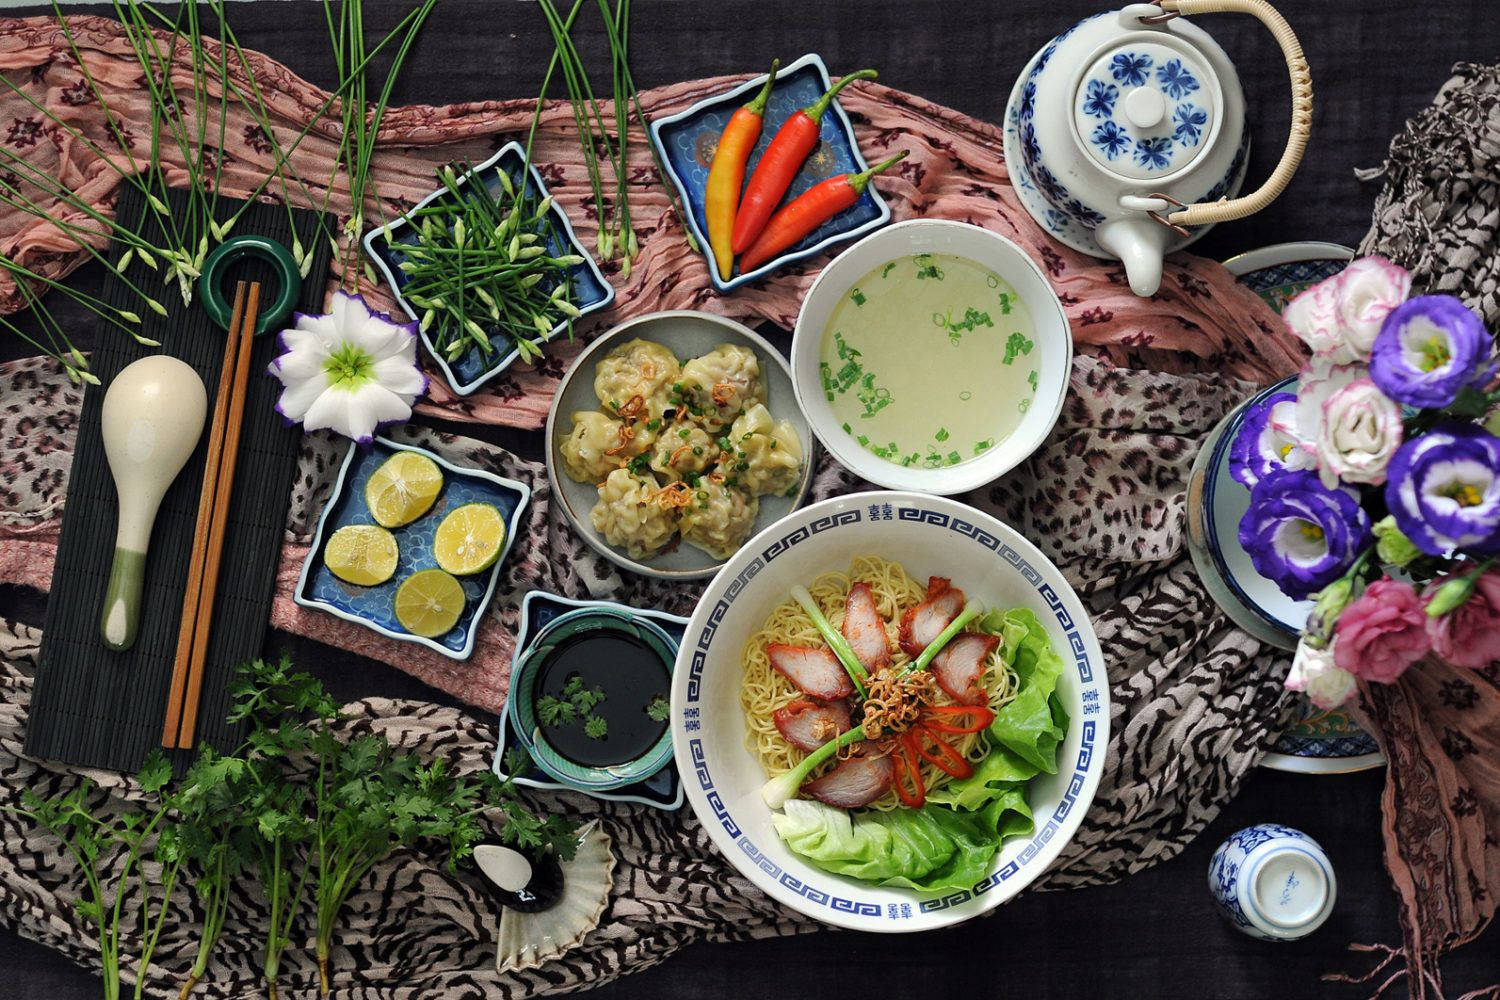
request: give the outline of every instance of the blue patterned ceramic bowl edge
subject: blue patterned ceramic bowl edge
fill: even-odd
[[[394,236],[412,225],[411,217],[417,211],[448,193],[446,187],[439,187],[420,200],[409,210],[386,225],[371,227],[362,240],[366,255],[391,289],[400,306],[413,321],[420,317],[401,293],[398,279],[377,247],[394,241]],[[421,340],[430,358],[437,364],[450,388],[458,395],[467,396],[511,366],[520,355],[514,348],[503,356],[481,376],[470,382],[461,381],[424,331],[418,330]],[[554,203],[556,217],[561,219],[567,240],[584,260],[583,265],[606,291],[603,298],[579,307],[580,317],[611,306],[616,296],[615,289],[605,277],[593,257],[580,242],[565,211]],[[459,175],[456,184],[462,186],[479,173],[494,166],[507,155],[525,157],[525,151],[519,142],[510,141],[485,161]],[[549,192],[534,164],[527,162],[526,166],[535,188],[544,198]],[[545,343],[555,339],[568,325],[561,322],[540,340]]]
[[[711,283],[719,293],[727,293],[770,274],[786,265],[813,257],[840,243],[864,234],[885,225],[893,217],[890,207],[872,182],[865,190],[877,208],[877,217],[849,230],[832,234],[814,245],[798,251],[781,254],[748,273],[736,274],[728,282],[720,278],[716,260],[707,234],[698,223],[695,213],[689,209],[684,220],[698,243],[706,262]],[[651,140],[656,146],[667,176],[683,206],[692,206],[692,194],[685,181],[672,167],[662,135],[663,128],[689,119],[714,105],[751,94],[764,85],[766,74],[761,74],[729,91],[706,98],[677,113],[652,120],[650,127]],[[848,140],[852,155],[861,172],[870,166],[860,149],[851,121],[836,98],[829,108]],[[777,70],[777,80],[810,66],[816,67],[826,88],[832,85],[826,65],[817,53],[808,53]]]
[[[606,790],[622,788],[648,779],[672,760],[671,727],[664,727],[662,734],[652,746],[636,757],[610,767],[593,767],[575,764],[527,730],[536,725],[535,713],[519,696],[531,671],[540,668],[544,662],[531,659],[554,632],[571,623],[602,615],[651,634],[661,644],[669,685],[679,644],[656,623],[629,608],[575,608],[548,622],[524,649],[519,647],[514,659],[507,698],[506,713],[516,719],[514,730],[535,764],[559,782],[581,790]]]
[[[684,784],[679,779],[675,783],[675,795],[669,802],[634,794],[592,789],[583,789],[562,783],[519,775],[508,775],[504,768],[509,712],[509,698],[499,715],[497,747],[491,770],[502,780],[512,780],[520,786],[549,791],[575,791],[601,800],[633,803],[673,812],[681,808],[685,800]],[[660,623],[669,623],[685,628],[689,622],[687,618],[654,609],[637,608],[606,600],[580,600],[533,589],[522,600],[513,664],[529,643],[530,606],[533,602],[542,600],[575,608],[610,608],[624,610]]]
[[[435,453],[417,446],[403,444],[378,436],[376,441],[394,450],[409,451],[428,457],[449,473],[485,479],[519,494],[515,509],[506,527],[506,539],[499,556],[489,571],[489,582],[475,609],[471,629],[461,650],[453,650],[425,637],[392,630],[361,616],[351,614],[329,603],[304,597],[308,578],[323,548],[326,522],[346,488],[349,472],[360,449],[358,444],[351,442],[335,481],[335,487],[325,503],[292,596],[297,605],[324,611],[342,619],[360,624],[389,638],[422,645],[452,659],[465,660],[472,654],[481,621],[492,599],[498,583],[499,572],[514,544],[522,515],[530,500],[531,490],[527,484],[482,470],[456,466]]]

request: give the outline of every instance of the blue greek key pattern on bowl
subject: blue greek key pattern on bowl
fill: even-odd
[[[690,736],[687,742],[696,780],[717,820],[743,853],[786,888],[805,899],[843,913],[900,920],[912,917],[910,905],[894,904],[885,909],[875,901],[846,898],[802,881],[784,870],[751,841],[730,814],[708,768],[702,737]],[[1097,748],[1098,723],[1087,717],[1079,724],[1080,744],[1067,789],[1055,810],[1015,859],[967,891],[951,892],[916,903],[922,914],[952,907],[997,887],[1020,872],[1051,841],[1078,802]],[[1017,568],[1045,601],[1067,635],[1080,683],[1094,686],[1095,666],[1088,658],[1084,640],[1058,594],[1020,553],[967,520],[928,508],[902,507],[895,509],[896,519],[942,527],[977,541]],[[864,520],[867,511],[855,508],[817,520],[774,541],[725,588],[725,596],[714,605],[697,640],[689,667],[685,717],[697,714],[706,654],[718,627],[736,596],[768,560],[783,553],[813,533]],[[1100,692],[1085,691],[1084,716],[1096,715],[1100,709]],[[877,504],[869,507],[870,520],[888,520],[891,513]]]

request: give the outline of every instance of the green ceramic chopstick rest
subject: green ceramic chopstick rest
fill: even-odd
[[[167,355],[154,355],[134,361],[115,376],[105,393],[101,413],[103,443],[118,497],[118,522],[113,562],[101,613],[101,638],[107,648],[122,652],[134,643],[138,630],[143,579],[152,529],[164,494],[193,452],[202,433],[207,407],[206,387],[197,373],[185,362]]]

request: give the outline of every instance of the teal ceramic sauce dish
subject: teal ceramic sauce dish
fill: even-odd
[[[559,616],[542,629],[515,661],[508,698],[508,711],[518,737],[537,766],[558,781],[587,792],[616,789],[651,777],[672,759],[672,742],[667,720],[672,667],[677,654],[677,643],[657,625],[624,609],[585,607]]]

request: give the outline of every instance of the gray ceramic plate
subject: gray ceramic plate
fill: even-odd
[[[741,345],[756,351],[767,387],[767,406],[775,420],[789,420],[797,432],[804,458],[801,478],[794,496],[762,495],[757,518],[747,539],[798,507],[806,499],[816,458],[810,429],[796,401],[787,361],[767,341],[741,323],[719,316],[684,309],[647,314],[624,322],[593,342],[565,375],[554,398],[546,425],[548,477],[565,516],[575,531],[595,550],[624,569],[656,578],[682,580],[708,578],[724,563],[692,545],[680,544],[642,563],[606,543],[594,528],[589,515],[599,496],[595,484],[575,482],[561,470],[560,437],[571,429],[571,414],[577,410],[598,410],[600,404],[593,390],[595,364],[617,345],[636,338],[663,344],[682,361],[708,353],[723,342]]]

